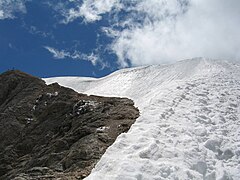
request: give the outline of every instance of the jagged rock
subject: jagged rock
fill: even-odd
[[[70,179],[80,179],[87,176],[105,151],[115,140],[118,135],[127,131],[139,115],[138,111],[134,106],[133,101],[125,98],[110,98],[80,94],[68,88],[62,87],[55,83],[47,86],[43,80],[18,71],[9,71],[0,75],[0,179],[49,179],[53,178]]]

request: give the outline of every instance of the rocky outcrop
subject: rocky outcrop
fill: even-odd
[[[19,71],[9,71],[0,75],[0,179],[53,179],[57,178],[66,179],[81,179],[88,175],[96,163],[107,149],[115,140],[118,135],[129,130],[130,126],[134,123],[139,114],[138,110],[134,106],[133,101],[125,98],[110,98],[80,94],[68,88],[62,87],[56,83],[47,86],[43,80],[29,75]]]

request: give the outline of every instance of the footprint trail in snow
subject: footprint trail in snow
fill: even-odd
[[[128,133],[120,135],[112,146],[108,149],[87,179],[122,180],[142,180],[179,179],[224,180],[231,179],[236,180],[240,179],[240,70],[240,66],[233,63],[200,58],[190,60],[182,61],[172,65],[139,67],[121,70],[103,78],[97,79],[93,79],[65,77],[44,79],[49,83],[57,82],[62,85],[70,87],[80,92],[99,95],[127,97],[133,99],[140,110],[141,115],[137,120]]]

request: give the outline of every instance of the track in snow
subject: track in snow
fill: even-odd
[[[202,179],[207,180],[222,179],[240,179],[240,122],[239,118],[240,110],[240,66],[232,63],[201,59],[195,59],[179,62],[173,65],[155,66],[122,70],[104,78],[98,79],[66,78],[56,78],[44,79],[49,83],[57,81],[61,84],[75,89],[80,92],[99,95],[124,96],[132,98],[140,109],[141,115],[137,120],[128,133],[123,134],[119,136],[114,144],[108,149],[87,179],[121,180],[176,179]]]

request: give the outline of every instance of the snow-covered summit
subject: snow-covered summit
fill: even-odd
[[[162,179],[203,179],[207,180],[218,179],[240,179],[240,65],[229,62],[199,58],[189,60],[181,61],[174,64],[149,66],[125,69],[115,72],[108,76],[98,79],[75,77],[62,77],[43,79],[48,83],[58,82],[60,84],[74,89],[79,92],[104,96],[114,96],[127,97],[133,99],[136,105],[140,109],[141,115],[137,120],[128,133],[120,135],[112,146],[108,149],[87,179],[121,180]]]

